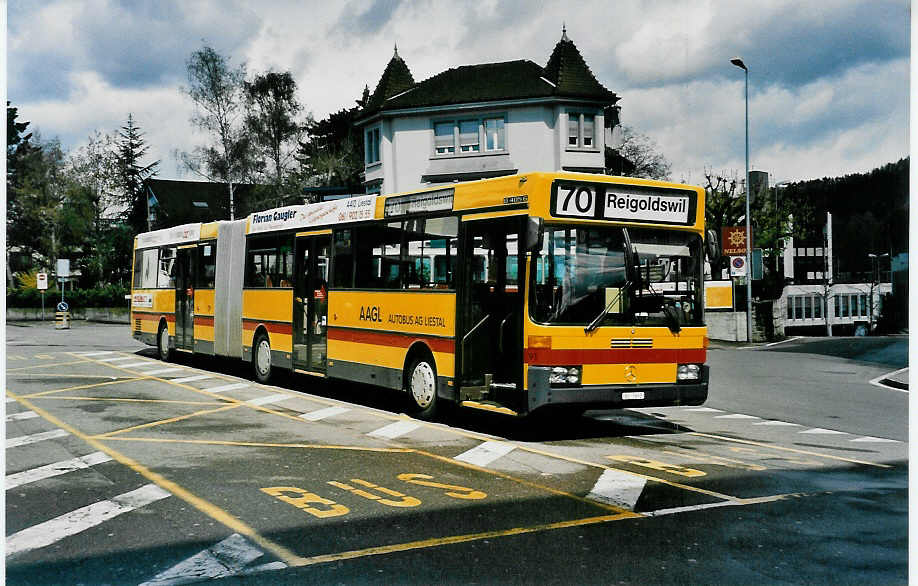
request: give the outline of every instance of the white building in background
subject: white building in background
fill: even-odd
[[[362,130],[365,143],[365,186],[367,193],[391,193],[421,188],[425,186],[537,171],[604,172],[607,130],[618,124],[618,97],[598,82],[565,31],[544,68],[529,60],[463,66],[445,71],[418,83],[396,50],[356,123]]]

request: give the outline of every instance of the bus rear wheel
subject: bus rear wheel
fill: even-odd
[[[169,345],[169,337],[168,328],[166,323],[162,323],[158,331],[157,338],[158,357],[163,361],[169,361],[172,355],[172,351]]]
[[[408,393],[412,412],[417,417],[423,419],[434,419],[438,409],[437,384],[436,370],[433,361],[425,356],[413,360],[405,374],[406,389]]]
[[[253,369],[256,380],[261,383],[266,383],[270,380],[272,372],[272,360],[270,343],[266,334],[260,333],[256,338],[253,348]]]

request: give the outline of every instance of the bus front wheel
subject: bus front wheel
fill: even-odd
[[[172,351],[169,345],[169,337],[168,328],[165,322],[160,325],[157,337],[157,343],[158,355],[161,360],[166,361],[170,360]]]
[[[406,385],[412,409],[414,415],[422,419],[431,419],[435,417],[438,406],[436,370],[432,360],[422,356],[412,361],[410,366],[406,373]]]
[[[259,383],[267,383],[271,377],[272,369],[272,360],[270,343],[266,334],[260,333],[256,339],[253,349],[253,368],[255,377]]]

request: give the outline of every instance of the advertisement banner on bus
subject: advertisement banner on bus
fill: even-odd
[[[309,204],[292,206],[250,214],[248,218],[248,234],[280,230],[293,229],[339,223],[345,223],[369,220],[375,216],[376,200],[375,194]]]

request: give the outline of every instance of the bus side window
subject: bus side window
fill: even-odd
[[[352,288],[354,285],[353,277],[354,273],[354,265],[353,242],[354,232],[350,229],[336,230],[334,236],[333,279],[332,286],[336,288]]]
[[[203,289],[213,289],[215,285],[216,242],[209,242],[199,245],[198,250],[197,276],[195,287]]]
[[[176,252],[176,247],[163,247],[161,251],[158,274],[156,287],[160,288],[174,288],[174,272]]]

